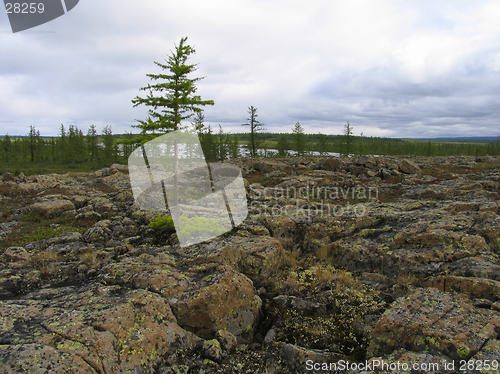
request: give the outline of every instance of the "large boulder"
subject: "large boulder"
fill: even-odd
[[[129,168],[127,165],[117,164],[112,164],[110,167],[111,172],[113,173],[120,172],[126,174],[130,173],[129,172]]]
[[[108,284],[119,285],[132,288],[147,289],[160,295],[168,301],[179,325],[201,337],[207,339],[215,339],[216,332],[221,329],[229,331],[241,342],[248,342],[252,337],[257,324],[261,305],[261,300],[257,295],[252,281],[246,276],[233,270],[231,266],[203,263],[199,265],[192,264],[182,268],[174,266],[171,258],[166,255],[153,256],[144,254],[137,259],[111,264],[102,269],[99,279]]]
[[[30,210],[39,213],[43,215],[48,219],[54,218],[60,216],[64,212],[72,210],[75,210],[75,205],[71,201],[63,199],[57,199],[53,200],[49,200],[36,203],[30,206]]]
[[[369,348],[369,356],[382,356],[390,354],[398,349],[403,348],[409,351],[429,353],[435,355],[443,355],[456,360],[468,360],[478,352],[488,340],[497,338],[500,331],[500,314],[491,310],[481,309],[474,307],[472,302],[465,294],[443,292],[433,288],[416,290],[407,297],[401,298],[392,304],[390,309],[386,311],[375,327],[373,333],[373,339]]]
[[[184,293],[175,298],[170,299],[171,307],[179,325],[205,339],[211,339],[215,337],[217,331],[221,329],[227,330],[235,336],[239,342],[247,342],[251,340],[257,323],[262,301],[256,294],[251,280],[244,275],[236,272],[230,268],[226,268],[222,273],[213,275],[206,279],[209,284],[203,288]]]
[[[376,167],[377,163],[376,159],[371,155],[359,155],[361,156],[356,156],[353,160],[354,165],[364,166],[364,167],[372,169]]]
[[[0,302],[0,373],[18,373],[22,372],[37,373],[47,372],[60,373],[109,373],[132,372],[141,373],[152,372],[164,359],[166,355],[174,353],[178,349],[193,347],[200,339],[177,325],[176,320],[166,300],[159,295],[145,290],[124,290],[119,287],[104,287],[96,283],[84,288],[47,289],[35,292],[17,300]]]
[[[214,254],[210,253],[196,258],[188,263],[216,263],[230,266],[247,276],[255,282],[260,283],[270,279],[276,270],[282,268],[287,262],[288,257],[280,242],[276,239],[264,236],[254,236],[252,237],[237,237]]]
[[[2,179],[5,182],[15,181],[15,178],[13,174],[9,172],[7,172],[3,174]]]
[[[319,165],[320,165],[323,170],[331,171],[333,172],[338,171],[344,167],[344,163],[341,158],[335,157],[328,157],[321,161]]]
[[[409,174],[416,174],[420,172],[421,172],[421,168],[413,161],[412,160],[404,159],[399,166],[399,170],[404,173]]]

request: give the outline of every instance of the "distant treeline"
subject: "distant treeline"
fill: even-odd
[[[344,156],[365,154],[376,155],[442,156],[461,155],[500,155],[500,137],[494,142],[455,141],[445,140],[441,141],[433,140],[404,139],[375,137],[315,134],[265,133],[258,134],[262,143],[262,148],[269,149],[275,149],[280,156],[293,156],[299,154],[310,154],[314,152],[319,154],[336,153]],[[242,143],[250,142],[249,134],[235,134]],[[273,152],[265,152],[269,155]]]
[[[22,171],[26,174],[54,172],[62,172],[68,169],[89,171],[110,165],[116,162],[124,162],[125,158],[134,148],[130,145],[117,144],[117,138],[130,137],[130,134],[117,136],[112,134],[111,127],[106,126],[100,134],[92,124],[85,135],[77,126],[71,125],[67,128],[61,124],[59,135],[54,137],[42,137],[40,133],[35,127],[31,126],[28,134],[24,136],[13,136],[5,135],[0,141],[0,172],[8,171],[17,173]]]
[[[52,137],[43,137],[32,125],[26,136],[13,136],[5,135],[0,141],[0,173],[7,171],[18,173],[22,171],[26,174],[68,171],[72,169],[76,170],[89,171],[108,166],[114,163],[127,163],[128,156],[137,145],[134,140],[136,134],[113,134],[110,126],[105,127],[99,134],[93,124],[86,133],[72,125],[66,127],[61,125],[59,135]],[[337,154],[348,156],[361,154],[382,155],[409,155],[432,156],[467,155],[500,155],[500,140],[493,142],[449,141],[402,139],[344,135],[306,134],[298,132],[294,133],[259,133],[259,156],[270,157],[290,157],[315,154]],[[207,161],[218,161],[243,156],[248,154],[245,150],[250,141],[250,133],[226,134],[221,127],[217,133],[208,128],[199,132],[201,142]]]

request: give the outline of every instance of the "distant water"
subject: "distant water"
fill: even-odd
[[[277,149],[257,149],[257,153],[261,156],[264,157],[269,156],[270,153],[275,154],[279,153]],[[250,153],[246,147],[240,145],[239,149],[240,155],[243,157],[249,157]],[[340,157],[340,153],[331,152],[327,152],[323,154],[326,156],[333,156]],[[311,156],[320,156],[321,154],[316,151],[312,151],[314,152],[309,152],[303,156],[313,155]],[[293,151],[287,151],[290,156],[295,156],[297,152]]]

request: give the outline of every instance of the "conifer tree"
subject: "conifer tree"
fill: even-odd
[[[202,111],[201,111],[194,113],[194,118],[190,125],[192,125],[194,130],[200,135],[204,130],[204,123],[205,117]]]
[[[288,151],[289,147],[288,142],[288,135],[286,134],[280,134],[277,143],[278,157],[287,157],[288,155]]]
[[[344,127],[345,149],[345,153],[343,155],[347,157],[352,153],[352,143],[353,129],[351,125],[350,127],[349,120],[346,125]]]
[[[40,136],[37,137],[37,132],[34,126],[32,125],[30,126],[29,139],[29,144],[30,156],[31,162],[35,162],[35,154],[37,146],[37,138]]]
[[[298,121],[297,122],[292,130],[293,134],[295,146],[297,152],[297,156],[300,156],[304,154],[306,150],[305,148],[304,131],[303,127],[302,127]]]
[[[11,140],[8,134],[6,134],[2,142],[3,149],[4,153],[4,159],[6,163],[8,163],[10,158],[11,150],[12,147]]]
[[[197,89],[195,83],[205,77],[188,78],[188,75],[196,70],[196,64],[187,64],[187,60],[196,50],[187,44],[187,37],[184,37],[167,58],[165,63],[153,62],[167,72],[163,74],[146,74],[150,79],[159,83],[149,84],[139,90],[148,92],[145,98],[137,96],[132,100],[134,107],[143,104],[149,107],[147,120],[138,120],[139,124],[134,126],[141,129],[143,136],[139,139],[143,142],[162,134],[179,129],[182,121],[189,118],[195,113],[203,111],[200,107],[207,105],[214,105],[213,100],[202,100],[200,96],[195,95]]]
[[[209,124],[208,128],[204,129],[202,134],[201,137],[201,144],[204,155],[207,162],[213,162],[217,160],[216,144],[214,139],[214,135],[212,132],[211,127]]]
[[[219,132],[217,135],[216,146],[216,150],[217,160],[219,161],[223,161],[228,158],[230,150],[229,147],[229,139],[228,134],[224,132],[221,125],[219,123]]]
[[[318,134],[318,145],[317,143],[318,153],[319,151],[320,155],[324,155],[327,154],[328,148],[327,150],[328,146],[326,136],[325,134],[320,134],[322,133]]]
[[[96,129],[96,127],[93,123],[88,130],[86,139],[89,156],[92,161],[96,160],[98,157],[98,135]]]
[[[103,154],[104,152],[104,159],[106,163],[106,164],[110,164],[114,162],[116,157],[116,149],[114,139],[111,128],[112,127],[108,125],[106,126],[105,126],[102,132],[104,147]]]
[[[67,151],[66,153],[67,147],[67,142],[66,131],[63,124],[61,124],[60,129],[60,136],[57,142],[58,143],[59,159],[60,163],[61,161],[65,162],[68,158]]]
[[[240,153],[239,146],[238,137],[235,133],[235,135],[231,136],[229,140],[229,146],[230,158],[234,159],[240,157]]]
[[[250,143],[248,147],[251,157],[255,157],[257,154],[257,150],[259,146],[258,132],[263,131],[263,124],[257,120],[258,115],[257,114],[257,108],[251,106],[248,107],[249,118],[247,119],[249,122],[242,125],[250,127]]]
[[[366,153],[365,146],[365,141],[363,132],[361,130],[360,137],[360,143],[358,148],[359,152],[359,154],[364,155]]]

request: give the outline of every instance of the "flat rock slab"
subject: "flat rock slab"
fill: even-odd
[[[387,310],[374,328],[372,341],[368,351],[370,357],[387,355],[400,348],[404,348],[409,351],[429,353],[433,355],[442,355],[457,360],[467,360],[476,354],[488,340],[497,338],[500,331],[500,313],[474,307],[472,301],[463,294],[443,292],[433,288],[417,290],[405,298],[401,298],[394,302],[389,310]]]
[[[38,212],[44,215],[47,219],[53,218],[58,216],[62,213],[66,211],[73,210],[75,209],[75,205],[71,201],[67,200],[50,200],[48,201],[44,201],[31,205],[30,210],[33,211]]]
[[[0,373],[101,373],[150,372],[163,360],[164,356],[173,353],[176,349],[194,346],[200,339],[178,326],[166,300],[157,294],[143,290],[125,290],[118,287],[104,287],[96,283],[85,288],[78,289],[71,287],[60,289],[49,289],[37,291],[18,300],[0,302]]]

